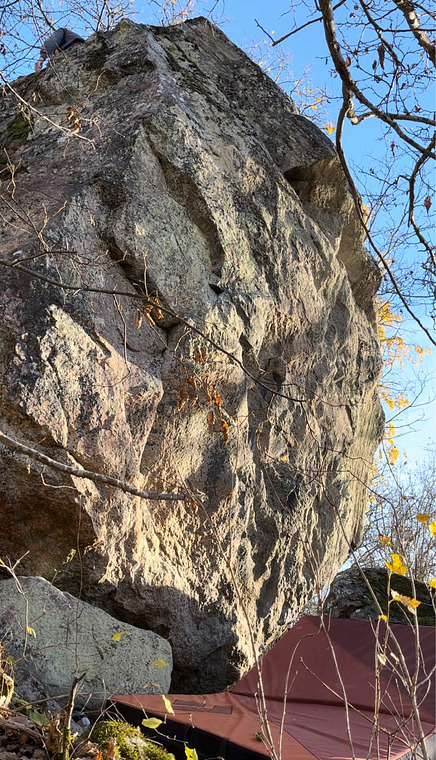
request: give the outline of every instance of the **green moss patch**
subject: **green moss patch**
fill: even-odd
[[[12,121],[7,126],[8,144],[14,140],[19,139],[23,141],[27,140],[28,135],[33,127],[33,118],[26,116],[21,110]]]
[[[97,723],[90,732],[89,738],[92,742],[96,743],[101,751],[106,750],[111,739],[115,739],[115,745],[118,756],[127,760],[174,760],[174,755],[168,752],[164,749],[146,740],[139,729],[125,722],[114,720]]]
[[[8,165],[8,161],[4,150],[14,143],[13,148],[26,142],[29,134],[33,128],[33,118],[27,116],[23,111],[19,111],[12,121],[9,122],[6,127],[6,132],[0,145],[0,181],[10,178],[11,174]],[[17,167],[16,172],[21,168]]]

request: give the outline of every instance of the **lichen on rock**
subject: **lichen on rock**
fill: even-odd
[[[0,308],[0,421],[4,431],[62,462],[119,478],[150,491],[191,490],[205,493],[204,505],[149,501],[47,469],[1,447],[1,556],[23,557],[20,572],[55,577],[57,585],[129,623],[153,630],[171,641],[175,663],[173,690],[217,691],[232,683],[253,659],[249,628],[258,648],[270,645],[299,613],[316,589],[328,583],[362,533],[366,490],[373,453],[382,435],[382,416],[377,393],[381,363],[372,302],[378,282],[377,268],[364,250],[345,180],[330,139],[300,114],[285,93],[220,31],[201,18],[170,27],[148,27],[124,19],[112,32],[98,32],[64,59],[53,61],[41,74],[17,81],[15,90],[36,104],[33,129],[9,156],[20,169],[11,196],[7,181],[2,184],[1,258],[16,265],[4,270]],[[2,99],[0,146],[19,110],[12,94]],[[162,307],[162,320],[147,301],[155,296]],[[245,605],[242,612],[229,567]]]
[[[171,648],[167,641],[150,631],[146,631],[116,620],[103,611],[59,590],[43,578],[17,577],[0,581],[0,636],[5,652],[15,662],[14,677],[16,688],[21,697],[31,702],[46,702],[47,698],[65,698],[70,692],[75,677],[80,677],[80,686],[77,690],[75,704],[97,712],[103,707],[107,699],[114,694],[127,694],[138,691],[149,693],[167,692],[170,686],[172,662]],[[165,664],[161,668],[156,662]]]

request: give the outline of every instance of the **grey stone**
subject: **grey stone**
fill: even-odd
[[[391,590],[406,597],[415,598],[420,602],[417,612],[417,618],[420,625],[435,626],[435,613],[429,586],[415,578],[413,584],[408,576],[404,576],[394,573],[389,577],[387,569],[378,567],[362,568],[368,584],[358,567],[351,567],[338,574],[331,584],[324,608],[325,614],[335,617],[363,620],[377,620],[381,614],[389,615],[390,622],[403,624],[410,622],[411,616],[407,609],[402,603],[392,600]],[[388,606],[388,597],[391,602]],[[374,599],[375,595],[378,604]]]
[[[251,634],[257,648],[270,645],[299,614],[307,599],[331,580],[362,532],[372,457],[384,429],[377,389],[381,366],[373,300],[379,279],[374,262],[364,248],[344,176],[329,137],[299,114],[289,97],[218,30],[202,18],[171,27],[148,27],[124,20],[112,32],[101,32],[39,74],[19,79],[13,87],[30,105],[24,116],[12,93],[1,99],[0,140],[16,168],[13,184],[3,173],[0,239],[3,260],[16,266],[3,270],[0,285],[0,423],[4,431],[59,461],[120,478],[147,490],[181,492],[189,485],[207,495],[204,505],[148,501],[31,463],[22,455],[0,446],[1,558],[21,559],[21,574],[41,575],[122,620],[155,631],[172,642],[175,663],[173,691],[219,691],[235,680],[253,660]],[[156,296],[167,311],[153,326],[138,318],[137,300],[92,292],[92,288]],[[15,268],[20,259],[43,279],[38,280]],[[74,289],[63,290],[52,283],[62,281]],[[74,118],[82,130],[70,134]]]
[[[5,653],[15,658],[14,675],[15,687],[20,696],[31,702],[49,698],[49,709],[52,701],[66,704],[74,679],[86,674],[80,682],[75,703],[97,711],[108,697],[116,694],[147,693],[166,693],[169,689],[172,665],[172,655],[169,643],[153,632],[142,630],[116,620],[103,611],[62,592],[43,578],[19,577],[0,581],[0,634]]]

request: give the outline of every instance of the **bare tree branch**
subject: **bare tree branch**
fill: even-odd
[[[367,108],[373,113],[382,121],[388,124],[398,135],[403,141],[425,156],[431,158],[436,159],[436,154],[406,134],[391,117],[387,113],[376,106],[367,98],[359,88],[350,73],[346,62],[342,54],[340,45],[336,35],[335,24],[332,5],[330,0],[319,0],[320,8],[322,13],[325,36],[329,51],[336,70],[342,81],[344,91],[349,93],[349,100],[351,100],[351,94],[355,96],[359,102]],[[347,107],[347,115],[353,123],[359,123],[354,110],[348,102]]]
[[[359,0],[361,6],[363,10],[366,17],[375,30],[378,37],[381,43],[389,52],[396,66],[399,70],[401,67],[401,63],[396,53],[394,48],[387,40],[383,33],[381,28],[375,19],[370,12],[368,6],[364,0]]]
[[[290,32],[283,36],[279,39],[273,41],[273,47],[279,44],[287,39],[291,36],[301,31],[308,26],[318,22],[322,21],[322,16],[319,16],[307,22],[294,29]],[[346,0],[342,0],[335,5],[333,9],[335,10],[344,4]],[[258,25],[261,29],[263,31],[268,34],[260,25],[256,20],[255,20]]]
[[[41,453],[35,449],[18,442],[0,431],[0,443],[10,449],[24,454],[32,459],[41,463],[53,469],[70,475],[74,477],[83,478],[99,483],[117,488],[125,492],[144,499],[158,500],[177,501],[186,499],[188,495],[183,493],[176,493],[172,494],[155,492],[149,492],[138,489],[124,481],[87,470],[72,467],[61,463]]]
[[[414,211],[415,205],[415,185],[417,176],[420,169],[425,162],[425,157],[421,156],[417,162],[413,171],[409,179],[409,222],[412,226],[419,240],[427,251],[436,271],[436,259],[434,247],[432,247],[422,234],[418,224],[415,219]],[[436,135],[433,135],[429,148],[433,149],[435,147],[436,139]]]
[[[343,126],[349,107],[347,102],[344,98],[344,102],[339,112],[336,130],[336,147],[341,164],[348,181],[360,223],[365,231],[368,241],[370,245],[387,274],[402,304],[411,317],[419,326],[430,340],[433,345],[436,345],[436,340],[409,305],[396,280],[385,258],[374,241],[363,214],[361,199],[348,166],[342,146],[342,136]]]
[[[432,63],[436,68],[436,45],[431,42],[425,31],[421,28],[418,17],[415,11],[413,4],[408,0],[393,0],[398,9],[402,12],[407,22],[410,29],[417,40],[419,45],[424,49]]]

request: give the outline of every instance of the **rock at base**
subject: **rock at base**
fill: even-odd
[[[32,701],[43,693],[42,699],[49,696],[62,702],[61,696],[68,698],[74,679],[86,672],[75,701],[80,705],[87,704],[88,709],[99,709],[107,698],[115,694],[126,694],[138,692],[165,693],[169,690],[172,665],[172,655],[169,643],[156,634],[118,621],[103,611],[59,590],[42,578],[20,578],[0,581],[0,633],[6,655],[18,660],[15,666],[16,691],[23,697]],[[30,687],[31,693],[25,693]]]

